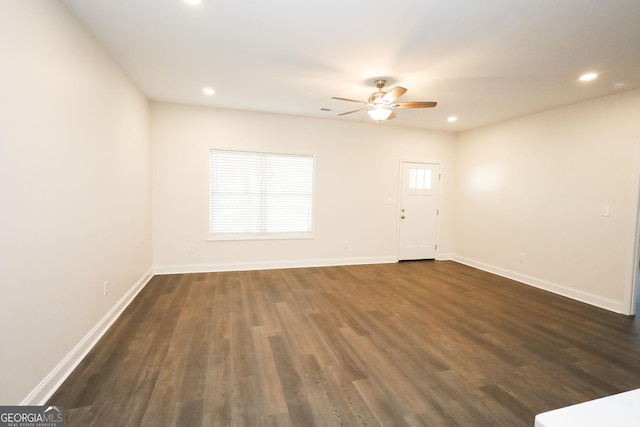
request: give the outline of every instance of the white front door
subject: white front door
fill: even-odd
[[[438,195],[440,176],[440,165],[436,164],[407,162],[402,162],[401,192],[400,199],[400,231],[399,260],[435,259],[436,254],[438,215]]]

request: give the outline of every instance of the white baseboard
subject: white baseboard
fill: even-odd
[[[441,261],[447,261],[452,260],[453,254],[449,253],[444,253],[442,254],[438,254],[436,258],[436,260]]]
[[[563,296],[614,312],[619,313],[624,313],[623,303],[620,301],[616,301],[593,294],[548,281],[509,270],[457,255],[452,255],[450,260],[472,267],[507,278],[535,287]]]
[[[153,269],[149,269],[94,327],[64,358],[19,405],[24,406],[43,405],[74,370],[104,334],[131,302],[150,280],[153,276]]]
[[[350,265],[376,264],[395,263],[399,261],[396,256],[382,256],[380,257],[337,258],[325,259],[295,260],[274,261],[239,263],[224,263],[208,264],[188,265],[158,266],[154,267],[154,274],[178,274],[233,271],[243,271],[294,268],[319,267]]]

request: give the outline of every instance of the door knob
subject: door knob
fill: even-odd
[[[403,215],[402,214],[401,219],[405,219],[405,215]]]

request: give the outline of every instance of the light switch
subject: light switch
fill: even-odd
[[[603,205],[601,209],[601,216],[605,217],[609,217],[610,213],[610,207],[607,205]]]

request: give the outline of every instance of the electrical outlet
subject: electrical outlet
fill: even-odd
[[[109,281],[105,281],[103,284],[103,292],[104,296],[107,296],[109,293]]]
[[[519,259],[518,257],[519,262],[524,262],[525,260],[525,255],[524,253],[520,253],[519,255]]]
[[[187,245],[187,253],[190,254],[194,254],[195,252],[195,246],[194,244],[191,244]]]

